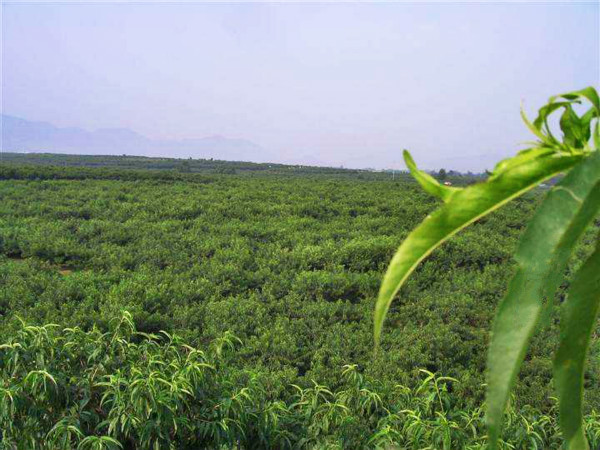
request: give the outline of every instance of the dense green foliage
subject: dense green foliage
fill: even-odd
[[[375,340],[379,340],[384,319],[395,295],[418,264],[440,245],[459,231],[544,181],[562,172],[569,172],[546,196],[540,207],[529,223],[515,254],[517,269],[496,314],[488,358],[487,395],[487,420],[491,449],[497,448],[505,406],[539,319],[543,310],[551,311],[555,292],[563,281],[567,263],[578,241],[600,211],[600,98],[593,86],[553,97],[539,110],[537,118],[531,124],[523,113],[523,120],[538,139],[531,148],[522,151],[514,157],[500,162],[485,182],[464,188],[452,188],[442,185],[430,175],[418,170],[409,153],[405,151],[405,161],[413,176],[427,192],[442,199],[446,203],[427,218],[410,234],[397,251],[384,277],[375,310]],[[560,410],[561,427],[568,450],[583,450],[589,448],[585,437],[583,419],[583,387],[586,356],[600,306],[600,236],[596,251],[582,266],[573,285],[573,293],[565,300],[559,348],[554,365]],[[552,132],[548,118],[556,111],[563,111],[559,121],[562,137],[558,140]],[[587,101],[587,109],[580,116],[575,110],[575,106]]]
[[[139,332],[177,334],[194,348],[204,349],[207,363],[221,367],[211,378],[210,401],[218,404],[248,386],[265,398],[244,413],[261,415],[270,403],[285,406],[276,426],[268,444],[277,449],[286,435],[295,446],[357,448],[392,441],[410,448],[424,448],[443,435],[439,422],[448,419],[453,447],[483,443],[482,410],[487,329],[514,268],[510,255],[545,189],[537,189],[470,227],[429,258],[408,281],[387,315],[391,326],[382,338],[381,352],[373,353],[371,313],[385,268],[400,242],[438,203],[405,176],[349,172],[284,174],[236,171],[236,175],[141,169],[5,165],[0,168],[0,227],[0,342],[25,342],[19,317],[32,326],[55,322],[52,339],[62,336],[55,344],[42,344],[57,357],[22,366],[18,375],[7,377],[4,366],[0,386],[20,390],[27,372],[46,369],[62,387],[73,385],[74,393],[61,388],[61,406],[45,419],[40,433],[48,433],[55,424],[79,410],[77,386],[85,385],[97,362],[87,359],[94,349],[80,344],[84,366],[73,365],[66,342],[77,339],[93,341],[128,309]],[[551,356],[558,331],[555,315],[549,326],[536,337],[522,371],[505,437],[515,448],[533,448],[532,439],[541,447],[558,448]],[[362,416],[354,398],[332,428],[325,428],[318,414],[292,408],[297,399],[292,383],[317,396],[313,381],[333,392],[322,408],[329,409],[350,386],[342,367],[352,365],[367,387],[382,398],[382,406],[374,416]],[[592,360],[587,369],[587,419],[594,434],[600,405],[600,345],[597,339],[592,342]],[[156,348],[135,336],[127,362],[103,363],[104,377],[139,366],[145,375],[153,369],[139,362],[140,351],[165,356],[164,342]],[[425,406],[432,391],[431,384],[416,393],[426,376],[420,369],[458,379],[448,384],[446,417]],[[243,342],[227,354],[225,363],[218,363],[210,345],[229,331]],[[79,425],[84,435],[107,436],[107,427],[94,428],[109,416],[110,403],[99,413],[93,401],[87,407],[99,416]],[[588,229],[568,270],[572,273],[591,252],[598,222]],[[238,438],[245,449],[254,446],[232,427],[204,445],[228,445]],[[174,438],[177,448],[190,445],[197,429],[183,426]],[[187,401],[178,414],[182,419],[200,417],[203,405]],[[111,435],[125,446],[143,438],[139,425],[129,439],[120,432]],[[40,406],[20,404],[22,408],[48,409],[42,394]],[[476,432],[469,431],[467,416],[475,416]],[[451,178],[454,186],[471,183],[472,179]],[[79,327],[83,332],[61,332],[62,327]],[[15,350],[1,350],[3,361]],[[396,389],[397,384],[406,386],[406,396]],[[244,427],[250,439],[259,433]]]
[[[137,333],[130,315],[126,313],[109,323],[110,332],[102,333],[96,327],[87,333],[78,328],[61,329],[53,324],[40,327],[22,324],[13,337],[0,349],[0,448],[24,448],[35,450],[145,448],[209,449],[228,448],[261,449],[322,449],[377,448],[395,445],[408,449],[483,449],[485,428],[481,408],[462,410],[450,391],[459,381],[422,371],[415,389],[400,385],[387,387],[363,376],[355,365],[347,365],[335,372],[340,381],[334,390],[315,383],[305,387],[274,384],[272,375],[265,371],[230,371],[230,365],[241,343],[229,333],[215,340],[204,350],[187,345],[179,337],[165,333],[154,335]],[[560,440],[557,426],[552,418],[526,406],[517,410],[511,409],[507,415],[509,424],[502,437],[514,448],[558,449]],[[600,417],[594,414],[587,419],[585,431],[591,442],[600,445]]]
[[[120,155],[75,155],[44,153],[1,153],[0,163],[6,166],[16,166],[31,165],[62,168],[69,167],[83,169],[83,173],[89,176],[91,172],[85,169],[94,168],[112,169],[117,171],[130,170],[137,170],[140,177],[140,170],[159,171],[163,172],[168,171],[175,173],[198,173],[209,174],[213,173],[240,174],[268,173],[273,174],[343,174],[368,174],[368,170],[352,170],[328,167],[277,164],[273,163],[257,163],[237,161],[225,161],[210,159],[196,159],[166,158]],[[67,171],[73,173],[77,171]]]

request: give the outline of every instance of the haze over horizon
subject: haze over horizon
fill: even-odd
[[[111,128],[129,129],[154,141],[171,142],[217,135],[254,144],[245,148],[251,162],[272,154],[272,161],[363,168],[403,168],[401,149],[410,148],[418,164],[427,169],[441,168],[478,171],[491,168],[496,160],[513,154],[531,137],[518,115],[522,99],[530,116],[552,95],[590,85],[600,86],[600,7],[598,3],[484,3],[244,4],[147,4],[2,4],[2,114],[89,131]],[[176,156],[159,145],[147,156]],[[116,142],[114,154],[124,153]]]

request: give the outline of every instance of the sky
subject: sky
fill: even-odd
[[[599,3],[432,3],[157,3],[5,3],[2,7],[2,113],[64,127],[101,128],[129,128],[154,139],[199,138],[212,135],[248,139],[276,154],[281,162],[307,161],[343,167],[403,168],[401,150],[407,147],[421,167],[480,171],[521,149],[530,136],[519,116],[521,101],[530,115],[552,95],[600,83],[600,14]]]

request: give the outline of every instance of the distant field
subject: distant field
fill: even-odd
[[[265,173],[289,173],[348,174],[369,173],[368,171],[350,170],[346,169],[277,164],[273,163],[259,163],[216,160],[212,159],[190,159],[149,157],[125,155],[75,155],[48,153],[6,153],[2,153],[0,163],[8,165],[36,165],[66,167],[79,167],[146,170],[168,170],[180,173],[223,173],[227,174],[260,172]]]

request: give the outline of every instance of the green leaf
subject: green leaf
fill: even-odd
[[[549,99],[553,103],[554,99],[562,97],[563,98],[571,101],[579,99],[581,97],[583,97],[590,101],[597,112],[600,116],[600,98],[595,88],[591,87],[587,87],[580,90],[558,95]]]
[[[421,261],[446,240],[459,231],[473,222],[491,212],[545,180],[568,169],[581,160],[582,154],[546,154],[532,159],[519,154],[514,158],[522,159],[522,163],[516,160],[509,164],[508,168],[493,176],[486,183],[476,184],[456,191],[441,208],[426,218],[404,241],[394,256],[383,279],[375,309],[374,326],[375,342],[379,342],[385,316],[394,297],[406,279]]]
[[[533,121],[533,126],[542,132],[543,127],[547,134],[546,138],[553,144],[560,144],[558,140],[551,134],[550,128],[547,121],[549,116],[558,109],[563,108],[570,106],[571,102],[551,102],[539,109],[537,118]]]
[[[536,127],[527,117],[524,111],[523,106],[521,106],[520,114],[522,119],[528,128],[532,133],[538,137],[538,138],[543,144],[550,145],[552,144],[542,132],[540,128]]]
[[[554,362],[554,376],[559,399],[560,424],[566,444],[566,450],[579,450],[590,449],[585,437],[583,421],[583,392],[584,372],[586,357],[591,337],[600,308],[600,236],[597,247],[590,258],[586,261],[576,274],[563,307],[560,342]],[[600,200],[600,182],[592,195]]]
[[[518,268],[500,305],[494,322],[488,360],[487,419],[491,450],[495,449],[500,432],[503,413],[510,390],[514,382],[545,301],[550,302],[563,277],[568,259],[577,241],[595,215],[600,205],[600,196],[596,190],[600,179],[600,152],[594,152],[582,162],[574,167],[561,182],[549,192],[522,237],[515,256]]]
[[[600,100],[596,91],[592,86],[584,89],[551,97],[548,103],[539,109],[536,119],[531,124],[521,108],[521,115],[526,125],[538,138],[544,146],[560,148],[565,151],[588,148],[588,143],[590,136],[590,125],[592,120],[600,118]],[[564,136],[562,143],[553,136],[548,123],[548,117],[559,109],[564,109],[559,123]],[[593,106],[581,118],[576,114],[572,106],[574,104],[581,104],[584,99],[590,102]]]
[[[496,177],[505,171],[517,166],[522,165],[525,161],[547,156],[557,153],[555,149],[548,147],[538,147],[520,151],[517,155],[517,157],[507,158],[497,163],[492,173],[492,177]]]
[[[404,160],[412,175],[425,191],[447,202],[455,192],[459,191],[460,189],[442,185],[433,177],[429,174],[418,169],[413,159],[408,151],[404,149],[403,154]]]
[[[586,131],[589,131],[589,124],[585,127],[585,122],[575,113],[571,105],[567,105],[560,119],[560,126],[564,136],[564,143],[569,146],[582,149],[589,138],[589,134],[586,140]],[[590,111],[595,112],[592,108]]]

